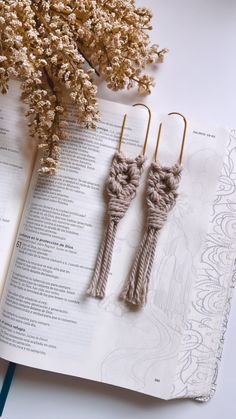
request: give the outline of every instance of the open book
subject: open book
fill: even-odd
[[[211,396],[215,388],[218,364],[221,354],[234,276],[234,265],[236,246],[236,134],[221,128],[189,123],[183,159],[183,171],[176,206],[171,212],[159,238],[146,307],[133,311],[118,298],[128,274],[143,232],[145,221],[143,202],[145,194],[145,177],[154,152],[160,116],[153,115],[147,151],[148,160],[137,195],[118,229],[106,297],[100,301],[85,295],[91,279],[104,229],[105,216],[104,185],[114,152],[117,148],[124,112],[128,115],[125,133],[124,152],[132,156],[138,155],[143,144],[147,117],[143,109],[133,108],[100,100],[102,118],[96,131],[83,130],[77,124],[73,108],[68,118],[70,139],[62,144],[62,160],[57,177],[45,177],[37,174],[38,162],[37,153],[29,144],[25,119],[19,99],[18,85],[13,84],[8,96],[0,97],[0,282],[1,294],[0,317],[0,357],[20,364],[103,382],[166,399],[188,397],[206,400]],[[181,144],[181,132],[175,118],[162,118],[164,125],[159,154],[160,162],[169,164],[177,160]]]

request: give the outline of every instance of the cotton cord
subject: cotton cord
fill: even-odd
[[[106,189],[108,197],[108,208],[107,206],[108,223],[98,255],[93,277],[87,292],[88,295],[102,299],[105,295],[106,286],[111,264],[113,250],[117,228],[120,221],[123,218],[136,194],[137,189],[139,185],[141,175],[143,170],[145,159],[144,155],[140,155],[134,159],[126,157],[121,151],[115,153],[110,170],[109,176],[107,182]]]
[[[147,212],[147,221],[145,233],[141,242],[129,276],[121,294],[121,299],[127,302],[139,307],[146,304],[149,282],[155,255],[156,248],[158,237],[163,226],[167,219],[168,214],[174,206],[178,195],[177,190],[180,182],[181,174],[181,167],[178,163],[170,167],[162,166],[157,162],[153,162],[150,168],[147,183],[147,194],[146,198]]]

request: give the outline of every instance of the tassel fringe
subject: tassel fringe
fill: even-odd
[[[126,284],[121,294],[121,299],[131,304],[138,306],[142,306],[146,304],[147,295],[149,282],[154,259],[157,240],[158,232],[153,228],[149,228],[146,232],[141,243],[133,265],[130,275]]]
[[[110,269],[115,239],[117,227],[117,223],[110,221],[107,227],[100,250],[98,255],[96,264],[93,278],[91,283],[87,291],[87,294],[93,297],[104,299],[106,286]]]

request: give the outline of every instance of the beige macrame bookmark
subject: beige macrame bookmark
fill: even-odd
[[[116,152],[114,156],[107,183],[108,203],[108,223],[100,250],[98,256],[93,278],[87,293],[91,296],[101,298],[103,298],[105,294],[105,290],[110,268],[117,227],[121,219],[123,218],[136,194],[145,160],[145,156],[141,155],[134,159],[126,158],[122,152]]]
[[[146,146],[150,127],[151,113],[149,109],[145,105],[141,105],[148,109],[149,117],[145,140],[142,154],[135,158],[128,158],[120,151],[126,119],[126,114],[124,117],[120,139],[119,151],[115,153],[110,170],[109,176],[107,181],[106,188],[108,199],[107,212],[108,218],[108,222],[102,243],[98,255],[93,277],[87,292],[88,295],[102,299],[105,295],[105,291],[111,264],[113,250],[117,228],[120,221],[123,218],[136,194],[137,189],[139,185],[141,175],[144,167]]]
[[[170,167],[163,166],[156,161],[160,139],[162,124],[160,125],[155,155],[155,161],[151,165],[147,182],[147,194],[146,198],[147,214],[147,222],[144,236],[141,242],[135,259],[129,276],[121,294],[121,299],[138,307],[140,307],[146,304],[149,283],[156,250],[157,242],[160,232],[167,219],[169,213],[175,205],[178,194],[177,192],[181,177],[181,165],[186,133],[187,121],[183,115],[178,113],[170,113],[180,115],[184,120],[184,131],[180,155],[179,162]]]
[[[169,167],[165,167],[154,161],[151,166],[147,183],[147,197],[146,201],[147,209],[147,222],[146,229],[133,265],[130,275],[121,295],[122,299],[137,306],[141,306],[146,303],[149,281],[155,254],[158,236],[163,226],[167,219],[168,214],[175,205],[177,196],[177,190],[179,185],[181,174],[181,168],[179,164]]]

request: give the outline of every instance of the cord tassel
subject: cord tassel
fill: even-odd
[[[98,255],[93,277],[87,292],[88,295],[98,298],[104,298],[106,286],[110,270],[115,239],[118,225],[121,219],[123,218],[136,194],[144,164],[145,158],[142,154],[134,159],[125,157],[121,151],[115,153],[111,167],[106,189],[108,194],[108,217],[109,219],[107,227]]]
[[[121,299],[139,307],[145,305],[147,300],[148,288],[154,260],[157,242],[160,232],[167,219],[168,214],[174,206],[178,195],[177,190],[179,185],[181,174],[181,165],[178,163],[171,167],[161,166],[158,162],[153,162],[150,168],[147,184],[147,197],[146,201],[147,209],[147,224],[143,239],[141,242],[128,279],[121,294]]]
[[[89,287],[87,291],[87,294],[93,297],[101,298],[102,299],[105,295],[105,290],[111,264],[113,248],[114,248],[115,237],[117,228],[117,224],[113,222],[109,222],[98,256],[94,274],[93,278]]]

